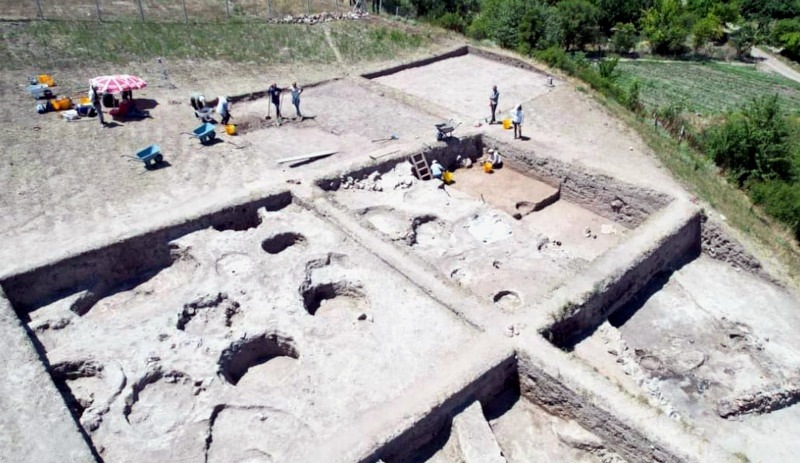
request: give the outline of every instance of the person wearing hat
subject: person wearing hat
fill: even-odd
[[[489,162],[492,168],[498,168],[502,167],[503,161],[500,152],[496,149],[490,148],[485,162]]]
[[[514,131],[514,139],[522,138],[521,126],[524,121],[524,113],[521,104],[519,104],[511,111],[511,120],[513,125]]]

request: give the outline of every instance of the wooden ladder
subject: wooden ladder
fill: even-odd
[[[410,160],[417,176],[421,180],[428,180],[432,179],[431,172],[426,158],[424,153],[418,153],[411,156]]]

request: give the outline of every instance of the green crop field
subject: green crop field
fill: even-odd
[[[661,107],[676,103],[682,102],[687,110],[705,115],[711,115],[738,107],[755,97],[775,94],[779,94],[784,101],[786,109],[795,114],[800,114],[800,84],[778,75],[762,72],[749,65],[735,65],[712,62],[704,63],[685,62],[623,61],[616,67],[620,72],[619,83],[626,88],[636,78],[641,84],[641,99],[649,107]]]

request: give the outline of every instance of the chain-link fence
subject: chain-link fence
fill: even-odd
[[[351,11],[357,6],[358,0],[0,0],[0,19],[45,19],[111,21],[184,22],[204,22],[226,20],[250,21],[282,18],[286,16],[308,15],[322,13],[343,13]],[[408,8],[401,7],[406,3],[390,0],[361,0],[360,5],[368,12],[374,13],[381,9],[384,14],[409,16]]]

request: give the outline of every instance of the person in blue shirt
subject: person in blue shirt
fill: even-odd
[[[296,109],[296,113],[297,117],[301,119],[303,118],[302,114],[300,110],[300,96],[303,91],[303,89],[298,86],[295,81],[290,88],[291,93],[292,103]]]
[[[430,166],[432,177],[437,179],[441,179],[444,171],[444,167],[437,161],[439,160],[433,160]]]

